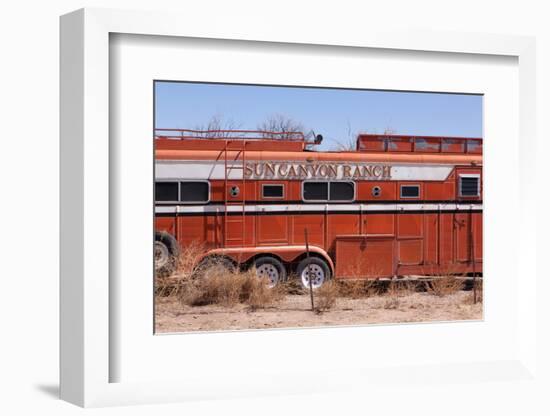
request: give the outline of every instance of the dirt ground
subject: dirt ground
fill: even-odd
[[[358,299],[338,298],[335,305],[331,310],[316,314],[310,310],[310,300],[308,295],[288,295],[276,306],[263,309],[252,310],[245,305],[240,304],[230,308],[217,305],[199,306],[182,306],[175,297],[157,297],[156,302],[155,325],[157,333],[167,333],[197,331],[209,331],[327,326],[438,321],[473,320],[482,320],[482,303],[472,304],[472,291],[461,291],[450,295],[440,297],[425,293],[413,293],[398,298],[385,295]]]

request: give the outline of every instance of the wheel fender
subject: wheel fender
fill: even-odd
[[[212,255],[220,255],[228,257],[237,263],[244,263],[248,261],[253,257],[259,255],[273,255],[288,263],[295,261],[306,253],[306,245],[291,245],[289,246],[274,246],[246,247],[218,248],[210,250],[203,255],[203,258]],[[320,247],[309,245],[309,251],[326,261],[333,276],[335,273],[335,269],[334,264],[328,253]]]
[[[332,276],[336,275],[335,274],[335,267],[333,262],[329,255],[325,250],[320,247],[316,246],[311,246],[310,244],[309,249],[309,251],[317,254],[324,259],[327,263],[331,271]]]

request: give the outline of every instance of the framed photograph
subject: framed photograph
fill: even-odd
[[[482,390],[489,399],[498,397],[497,384],[505,381],[510,389],[537,387],[535,269],[536,218],[529,209],[535,186],[527,172],[535,156],[534,39],[470,34],[365,31],[359,39],[337,31],[252,29],[246,36],[232,34],[230,23],[210,29],[169,14],[86,9],[61,17],[61,397],[81,407],[291,394],[371,391],[381,399],[391,390],[407,391],[432,384]]]
[[[478,320],[482,318],[483,239],[482,180],[482,95],[474,94],[378,91],[361,89],[237,84],[157,80],[154,84],[155,139],[155,333],[316,327],[413,322]],[[381,133],[363,126],[383,126],[389,114],[399,120],[399,125],[386,126]],[[424,135],[410,135],[415,129]],[[436,135],[444,129],[448,136]]]

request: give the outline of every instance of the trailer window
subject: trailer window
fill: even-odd
[[[195,203],[208,202],[209,200],[209,183],[200,181],[200,182],[185,181],[180,183],[180,201],[183,202]]]
[[[178,182],[155,182],[155,201],[170,201],[174,202],[179,200],[178,187]]]
[[[303,182],[303,199],[307,201],[328,201],[328,182]]]
[[[329,199],[332,201],[354,201],[354,182],[330,182]]]
[[[262,187],[262,198],[283,198],[284,194],[284,188],[283,184],[263,184]]]
[[[420,186],[418,185],[401,185],[400,190],[400,197],[403,198],[419,198],[420,194]]]
[[[346,202],[353,201],[355,196],[355,182],[303,182],[303,201],[333,201]]]
[[[465,176],[460,175],[460,179],[459,192],[459,196],[472,196],[476,197],[479,196],[479,175]]]

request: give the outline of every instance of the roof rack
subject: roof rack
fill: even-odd
[[[401,152],[424,153],[482,154],[483,142],[482,138],[456,137],[426,136],[394,135],[373,134],[358,134],[356,145],[356,150],[362,152],[380,152],[399,153]]]
[[[199,130],[185,129],[163,128],[157,128],[155,131],[155,139],[176,139],[183,140],[212,139],[235,140],[281,140],[301,142],[306,142],[305,135],[301,132],[278,132],[259,130]]]

